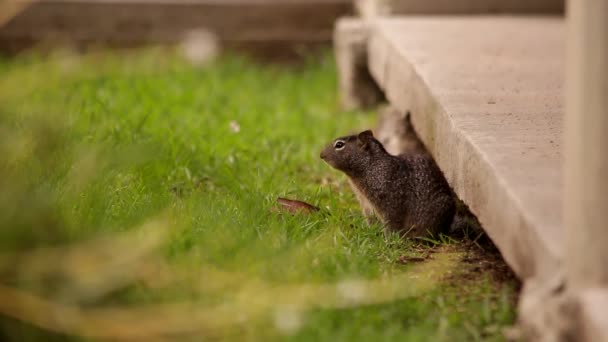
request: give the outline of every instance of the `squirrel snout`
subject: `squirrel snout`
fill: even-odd
[[[321,160],[322,158],[324,161],[327,156],[325,152],[326,151],[321,151],[320,156]]]

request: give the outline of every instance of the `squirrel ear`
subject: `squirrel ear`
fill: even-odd
[[[367,148],[369,144],[370,141],[374,138],[371,130],[367,130],[358,134],[357,138],[358,138],[359,145],[365,148]]]

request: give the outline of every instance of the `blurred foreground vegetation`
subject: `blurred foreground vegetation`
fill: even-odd
[[[513,322],[513,290],[510,283],[497,283],[483,276],[457,278],[466,268],[461,259],[467,253],[454,242],[435,247],[435,257],[421,263],[400,265],[399,256],[429,253],[429,244],[382,236],[379,226],[367,227],[342,176],[322,163],[318,156],[321,147],[336,136],[371,126],[374,118],[366,113],[344,113],[337,108],[335,69],[329,56],[297,67],[263,66],[231,55],[204,67],[194,67],[169,50],[149,50],[116,54],[99,52],[81,56],[62,51],[46,57],[31,55],[0,61],[0,283],[0,340],[199,340],[203,338],[238,340],[292,339],[297,340],[502,340],[502,328]],[[273,212],[277,196],[303,200],[323,208],[312,215],[292,215]]]

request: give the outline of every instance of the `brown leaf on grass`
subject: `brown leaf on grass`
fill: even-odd
[[[273,211],[278,212],[284,211],[293,214],[301,213],[305,214],[309,214],[321,210],[317,207],[302,201],[288,199],[279,197],[277,200],[278,207],[273,207]]]

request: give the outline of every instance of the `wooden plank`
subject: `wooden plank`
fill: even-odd
[[[0,27],[1,27],[27,7],[33,0],[0,0]]]
[[[221,41],[228,45],[261,47],[285,44],[316,45],[331,42],[334,21],[339,17],[350,12],[350,0],[166,0],[45,0],[34,3],[0,29],[0,45],[7,46],[43,41],[69,41],[77,43],[107,43],[113,45],[135,45],[149,43],[169,43],[178,41],[188,32],[195,29],[207,29],[218,35]]]

